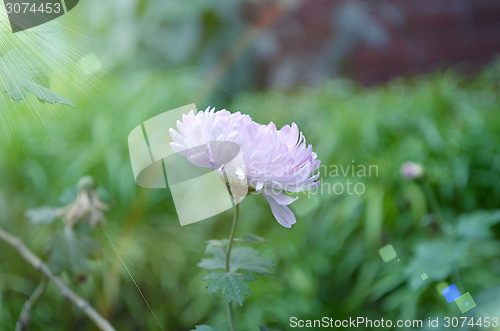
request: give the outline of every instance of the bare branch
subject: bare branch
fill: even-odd
[[[0,227],[0,239],[8,244],[16,250],[22,256],[24,260],[31,264],[34,268],[40,272],[51,281],[52,281],[64,297],[68,299],[74,304],[89,318],[93,321],[100,330],[105,331],[116,331],[112,325],[105,319],[87,302],[70,289],[59,277],[55,276],[46,264],[32,252],[28,249],[20,239],[13,236]]]
[[[31,309],[32,307],[45,290],[46,286],[48,282],[46,277],[44,276],[40,282],[35,290],[27,300],[26,300],[17,322],[15,331],[21,331],[25,330],[28,326],[30,322],[31,318]]]

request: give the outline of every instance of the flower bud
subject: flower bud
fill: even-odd
[[[401,167],[401,175],[406,179],[410,180],[417,179],[422,177],[424,172],[423,169],[422,165],[417,163],[411,162],[405,162]]]

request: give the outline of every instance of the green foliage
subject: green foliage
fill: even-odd
[[[73,278],[79,277],[84,280],[90,270],[89,260],[95,259],[101,256],[101,251],[99,242],[91,238],[92,232],[90,215],[89,210],[98,211],[92,208],[92,201],[85,199],[82,201],[73,188],[65,190],[60,199],[68,206],[64,207],[56,207],[46,206],[30,209],[25,212],[26,218],[36,227],[45,227],[50,228],[52,232],[45,244],[45,252],[48,257],[48,264],[53,273],[58,274],[66,272]],[[92,176],[84,176],[79,182],[86,181],[92,183],[90,186],[79,188],[81,190],[87,190],[87,195],[91,191],[95,191],[95,184]],[[70,213],[72,219],[68,222],[67,218]],[[61,222],[54,223],[59,219]]]
[[[203,279],[209,281],[207,285],[208,291],[211,295],[215,294],[221,291],[228,302],[235,302],[242,306],[245,296],[251,295],[248,285],[244,283],[258,280],[253,274],[257,274],[263,276],[272,274],[268,269],[274,267],[274,263],[270,260],[260,256],[260,252],[250,247],[234,247],[231,252],[229,262],[229,271],[226,272],[226,255],[223,246],[228,240],[209,240],[207,243],[206,254],[214,255],[212,259],[205,258],[196,266],[209,270],[213,270],[220,269],[221,271],[208,273]],[[265,239],[249,234],[246,235],[247,241],[257,243]],[[243,241],[238,238],[233,241]]]
[[[254,119],[265,123],[271,115],[278,127],[296,121],[323,162],[322,177],[323,188],[312,194],[304,194],[291,206],[299,218],[293,233],[286,235],[270,230],[266,237],[278,238],[280,261],[293,256],[297,263],[280,267],[277,274],[288,274],[287,286],[294,288],[293,295],[276,291],[268,297],[269,303],[291,302],[287,309],[315,316],[334,315],[338,318],[353,316],[369,316],[389,318],[424,318],[441,314],[453,315],[460,312],[442,304],[442,296],[434,290],[436,283],[445,281],[457,284],[461,290],[483,298],[486,306],[494,300],[491,291],[500,281],[492,270],[500,270],[500,264],[492,258],[499,249],[498,205],[500,178],[499,158],[500,134],[498,80],[488,73],[499,71],[496,62],[474,81],[465,81],[453,72],[436,73],[406,81],[396,80],[384,86],[365,89],[344,81],[335,81],[316,89],[299,89],[292,94],[273,91],[256,95],[250,93],[237,96],[234,109],[250,113]],[[402,180],[399,167],[406,161],[420,162],[424,166],[427,180],[441,210],[444,221],[435,211],[424,187],[419,183]],[[378,165],[378,177],[331,176],[328,166],[353,164]],[[364,183],[366,191],[363,195],[333,194],[327,186],[347,180]],[[389,242],[396,248],[398,258],[386,264],[376,252]],[[429,278],[425,281],[419,276],[425,272]],[[277,295],[283,296],[281,300],[272,300]],[[270,109],[272,114],[266,113],[260,109]]]
[[[202,280],[208,280],[207,289],[211,296],[221,291],[228,302],[234,302],[240,305],[243,305],[244,298],[251,295],[248,285],[244,282],[249,282],[257,280],[257,278],[248,274],[228,272],[214,272],[206,275]]]
[[[33,93],[41,101],[47,102],[52,104],[57,103],[67,105],[74,107],[71,101],[44,86],[40,82],[48,83],[48,77],[42,69],[45,64],[39,57],[30,52],[28,54],[14,50],[8,50],[0,59],[0,92],[5,92],[11,98],[16,101],[20,101],[26,99],[26,91]]]
[[[494,239],[494,233],[491,227],[496,224],[500,223],[500,211],[498,210],[487,211],[483,210],[479,210],[474,212],[460,215],[457,221],[456,230],[456,235],[462,237],[474,240],[475,239],[479,240],[484,239]]]
[[[244,234],[241,239],[238,240],[241,241],[252,243],[268,243],[269,241],[262,237],[260,237],[250,233],[246,233],[248,234]]]
[[[92,239],[86,234],[79,233],[73,229],[66,227],[62,233],[55,232],[47,242],[46,250],[49,257],[48,262],[49,266],[54,273],[59,274],[67,270],[71,276],[78,276],[87,274],[90,270],[90,268],[88,260],[99,256],[100,252],[100,246],[98,242]]]
[[[236,247],[231,251],[230,262],[230,272],[244,271],[261,275],[269,275],[272,273],[266,268],[270,268],[274,267],[274,263],[270,260],[260,256],[260,252],[250,247]],[[214,259],[204,259],[197,265],[198,267],[210,270],[215,269],[225,269],[225,254],[222,248],[218,247],[208,249],[208,253],[213,255]]]
[[[207,254],[213,251],[216,253],[218,252],[218,250],[213,250],[217,248],[221,250],[225,248],[227,245],[228,239],[217,240],[213,239],[211,240],[209,240],[205,243],[207,243],[205,250],[205,254]],[[220,258],[220,254],[217,254],[216,255],[216,257]],[[219,264],[219,261],[216,262]],[[222,258],[224,259],[224,255]]]
[[[448,305],[435,289],[438,282],[455,283],[460,290],[470,292],[478,305],[470,314],[499,316],[500,278],[498,208],[500,197],[500,109],[499,85],[500,62],[496,62],[475,77],[464,77],[455,72],[439,72],[406,80],[398,79],[382,86],[365,88],[348,81],[335,80],[312,88],[297,88],[292,91],[275,90],[225,95],[224,102],[216,98],[212,106],[247,113],[262,124],[273,120],[279,126],[295,121],[325,166],[359,164],[378,165],[378,176],[358,178],[329,177],[327,168],[322,168],[322,182],[331,185],[348,179],[365,184],[366,192],[362,195],[335,194],[326,190],[300,196],[291,206],[298,221],[289,231],[276,223],[264,199],[258,196],[249,197],[241,203],[239,233],[253,232],[270,239],[270,243],[260,248],[262,255],[279,259],[274,276],[251,283],[251,297],[244,297],[245,309],[234,308],[240,330],[254,330],[259,323],[286,331],[291,314],[307,318],[330,316],[340,319],[352,316],[392,319],[426,318],[439,315],[462,316],[455,305]],[[231,216],[229,212],[196,224],[180,228],[169,191],[140,189],[133,180],[126,141],[130,131],[145,120],[166,110],[195,101],[203,109],[210,98],[199,91],[209,89],[199,77],[206,77],[191,66],[177,70],[138,68],[137,61],[125,60],[110,70],[114,76],[97,75],[90,85],[87,77],[71,74],[55,89],[78,105],[79,112],[68,111],[68,107],[40,104],[28,93],[25,102],[8,103],[7,94],[1,94],[2,114],[0,136],[0,194],[1,224],[23,239],[33,251],[41,253],[56,225],[35,225],[23,219],[23,211],[39,205],[50,205],[58,201],[59,193],[87,173],[108,189],[114,205],[112,213],[108,214],[107,234],[162,324],[170,330],[187,330],[198,324],[227,325],[227,319],[219,301],[207,295],[202,279],[205,273],[194,265],[202,258],[205,240],[227,235]],[[116,329],[157,329],[157,324],[104,233],[98,227],[92,237],[102,242],[103,259],[89,261],[92,271],[87,282],[78,289],[101,311],[108,312]],[[16,253],[2,247],[0,263],[0,329],[13,330],[19,311],[40,276],[22,263]],[[60,329],[93,330],[93,324],[79,319],[49,285],[48,294],[32,313],[33,329],[51,329],[55,315]],[[447,221],[441,222],[421,185],[401,179],[399,168],[407,160],[423,164],[429,185]],[[399,261],[383,262],[376,251],[389,242],[395,247]],[[227,241],[213,241],[208,251],[225,248]],[[43,212],[30,214],[30,219],[42,221],[47,219]],[[228,276],[219,271],[210,281]],[[215,254],[209,260],[221,269]],[[240,269],[232,273],[249,276],[247,271]],[[424,281],[419,276],[425,272],[429,278]],[[225,284],[217,290],[223,294]]]
[[[48,206],[41,207],[30,209],[25,212],[25,216],[29,219],[31,223],[36,224],[50,224],[54,222],[57,218],[57,213],[59,209],[54,207]]]
[[[212,240],[207,244],[207,249],[206,254],[208,253],[213,255],[214,257],[213,259],[209,259],[205,258],[199,263],[197,265],[198,267],[203,268],[208,270],[217,269],[225,269],[225,254],[222,249],[223,248],[217,247],[216,247],[208,249],[208,245],[211,245]]]
[[[261,275],[269,275],[272,273],[266,268],[270,268],[274,267],[274,263],[270,260],[260,256],[260,252],[250,247],[235,247],[231,255],[230,262],[230,271],[235,272],[240,270]]]

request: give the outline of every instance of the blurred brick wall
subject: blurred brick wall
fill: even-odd
[[[469,63],[471,68],[477,68],[490,62],[496,55],[500,55],[500,0],[394,0],[393,4],[402,10],[405,16],[405,24],[400,27],[389,27],[391,38],[391,44],[387,49],[377,50],[363,46],[356,50],[351,63],[352,77],[366,84],[370,84],[389,79],[394,76],[400,74],[419,72],[426,72],[437,68],[441,68],[460,63]]]
[[[343,63],[341,73],[367,85],[382,82],[401,75],[411,75],[459,64],[465,64],[464,69],[473,71],[490,62],[500,54],[500,0],[391,0],[385,1],[368,0],[363,1],[373,9],[373,17],[389,31],[390,43],[384,48],[376,48],[359,44]],[[293,52],[299,49],[319,50],[326,39],[336,37],[331,27],[332,13],[338,5],[348,0],[306,0],[292,16],[302,27],[301,37],[294,40],[288,34],[282,34],[288,45],[285,52]],[[392,5],[403,14],[404,20],[403,24],[391,24],[377,11],[377,7],[387,3]]]

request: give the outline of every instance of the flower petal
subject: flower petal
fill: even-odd
[[[266,194],[263,194],[270,206],[273,214],[277,221],[283,226],[290,229],[292,224],[296,223],[296,219],[294,214],[288,206],[279,205],[273,197]]]
[[[298,197],[291,197],[285,194],[266,187],[262,193],[266,195],[275,200],[278,204],[282,206],[289,205],[298,199]]]

